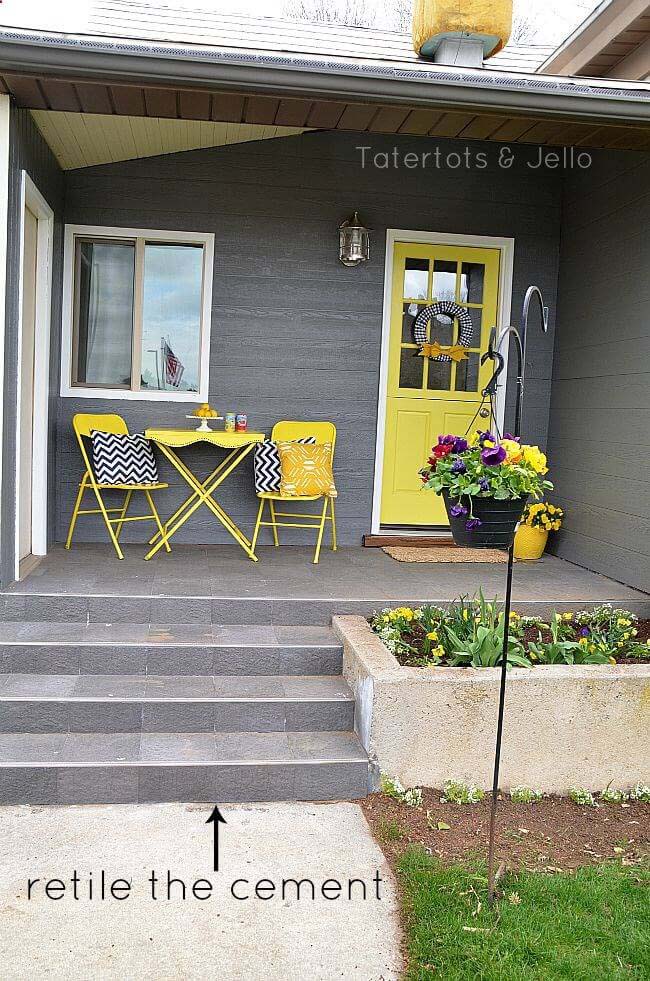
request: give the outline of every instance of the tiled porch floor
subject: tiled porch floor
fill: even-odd
[[[379,548],[343,547],[336,554],[324,549],[318,566],[311,564],[312,549],[304,547],[260,547],[258,564],[250,561],[237,546],[176,546],[171,554],[160,554],[148,563],[143,560],[144,547],[128,545],[123,562],[117,559],[106,545],[78,545],[68,552],[57,545],[32,573],[7,591],[19,594],[152,597],[198,597],[223,600],[240,599],[340,600],[344,607],[356,601],[380,606],[392,602],[448,601],[462,594],[473,594],[481,588],[487,597],[503,596],[506,564],[407,564],[394,561]],[[515,603],[592,604],[609,600],[640,612],[644,606],[650,613],[650,596],[553,556],[547,555],[537,563],[516,563],[513,594]]]

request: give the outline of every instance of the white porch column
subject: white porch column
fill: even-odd
[[[0,94],[0,489],[2,488],[3,474],[3,466],[2,451],[4,435],[4,393],[6,294],[8,219],[9,169],[10,115],[10,97],[5,94]],[[2,541],[3,529],[0,523],[0,556],[2,553]]]

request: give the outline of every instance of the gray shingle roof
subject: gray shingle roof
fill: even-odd
[[[233,52],[288,54],[308,59],[378,64],[404,69],[436,70],[430,65],[415,55],[410,34],[339,25],[299,22],[282,19],[227,14],[199,8],[132,2],[128,0],[97,0],[92,4],[87,32],[94,35],[207,46]],[[552,46],[530,45],[509,45],[487,63],[486,69],[532,74],[553,51]]]

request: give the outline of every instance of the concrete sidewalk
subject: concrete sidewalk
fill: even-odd
[[[351,803],[319,804],[274,803],[222,807],[227,824],[220,826],[220,872],[213,872],[213,825],[205,825],[210,806],[178,804],[0,808],[0,958],[3,979],[45,978],[174,981],[178,979],[282,979],[286,981],[328,981],[339,978],[366,981],[391,981],[401,976],[400,938],[395,887],[383,855],[372,838],[360,808]],[[167,873],[186,884],[172,883],[167,899]],[[192,896],[192,883],[205,880],[196,890],[201,899]],[[103,869],[105,898],[101,898]]]

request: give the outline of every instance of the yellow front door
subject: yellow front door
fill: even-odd
[[[480,365],[481,354],[486,350],[490,331],[497,320],[500,250],[469,247],[396,243],[394,252],[384,455],[382,485],[381,524],[385,526],[448,526],[443,500],[429,491],[422,491],[418,471],[424,465],[439,434],[463,435],[481,403],[481,392],[493,370],[491,362]],[[432,303],[445,300],[456,302],[468,311],[474,327],[466,358],[457,362],[420,357],[413,336],[413,324],[420,310]],[[446,316],[437,316],[429,323],[428,338],[443,345],[458,344],[458,321]]]

